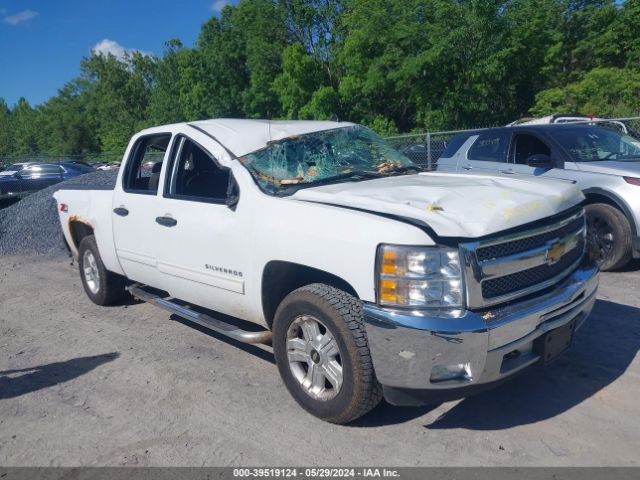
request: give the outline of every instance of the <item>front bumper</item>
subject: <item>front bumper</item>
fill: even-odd
[[[377,379],[385,388],[387,399],[394,404],[414,404],[403,400],[401,395],[392,395],[393,390],[419,390],[439,400],[449,396],[461,398],[479,388],[505,380],[540,360],[534,348],[534,340],[549,331],[563,326],[575,320],[576,328],[580,327],[592,309],[595,301],[598,283],[598,268],[585,261],[580,267],[552,290],[529,299],[480,312],[466,311],[433,313],[422,311],[392,310],[365,303],[364,314],[369,344]],[[456,379],[440,380],[433,375],[444,367],[464,365],[465,375]]]

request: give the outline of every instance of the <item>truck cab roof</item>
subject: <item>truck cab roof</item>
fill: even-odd
[[[266,147],[269,143],[279,141],[286,138],[318,131],[349,127],[355,124],[348,122],[322,121],[305,121],[254,119],[236,119],[220,118],[155,127],[145,130],[141,134],[155,133],[178,127],[187,126],[201,131],[214,139],[236,156],[240,157]]]

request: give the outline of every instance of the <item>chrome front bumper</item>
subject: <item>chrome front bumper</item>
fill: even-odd
[[[533,348],[534,340],[549,331],[563,326],[575,320],[577,329],[584,321],[594,306],[598,283],[598,268],[585,262],[551,291],[516,303],[479,312],[467,311],[434,313],[422,311],[391,310],[372,304],[364,304],[364,314],[369,344],[376,374],[380,383],[387,388],[421,390],[444,393],[445,390],[470,390],[474,387],[498,382],[539,361],[540,357]],[[464,365],[468,374],[461,378],[437,381],[431,376],[445,366]]]

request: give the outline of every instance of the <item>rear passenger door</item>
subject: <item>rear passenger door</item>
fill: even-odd
[[[113,198],[112,214],[114,241],[118,258],[123,269],[130,279],[156,287],[160,287],[157,263],[158,235],[162,228],[156,222],[156,217],[160,216],[158,194],[161,171],[171,139],[171,133],[160,133],[139,137],[130,149],[126,163],[118,178]]]
[[[508,145],[510,138],[510,132],[501,130],[481,132],[467,154],[466,158],[459,163],[460,171],[468,171],[476,173],[514,173],[512,168],[508,165],[507,160]]]

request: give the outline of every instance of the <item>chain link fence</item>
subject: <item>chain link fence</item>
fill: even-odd
[[[486,128],[476,128],[476,129],[441,131],[409,134],[387,137],[386,140],[397,149],[405,154],[417,164],[427,170],[436,170],[437,162],[452,138],[461,134],[482,132]],[[582,118],[575,116],[564,115],[545,117],[541,119],[527,118],[515,122],[510,125],[537,124],[551,123],[558,124],[573,123],[577,124],[598,125],[614,129],[640,140],[640,117],[631,117],[610,119],[590,118]],[[118,164],[122,159],[122,152],[108,152],[92,154],[72,155],[61,155],[45,154],[0,156],[0,166],[25,162],[43,162],[80,161],[95,165],[104,164]]]
[[[459,134],[480,133],[487,128],[475,128],[477,129],[443,131],[439,132],[429,132],[386,137],[387,141],[421,167],[427,170],[436,170],[437,162],[451,140]],[[511,124],[513,126],[529,124],[529,125],[552,124],[557,125],[570,123],[577,124],[596,125],[616,130],[640,140],[640,117],[631,117],[610,119],[586,118],[565,115],[546,117],[542,119],[526,118]]]
[[[404,154],[419,166],[427,170],[435,170],[437,167],[437,161],[440,157],[451,139],[457,135],[482,131],[483,129],[471,129],[467,130],[457,130],[437,132],[431,132],[393,136],[385,138],[391,145]]]

